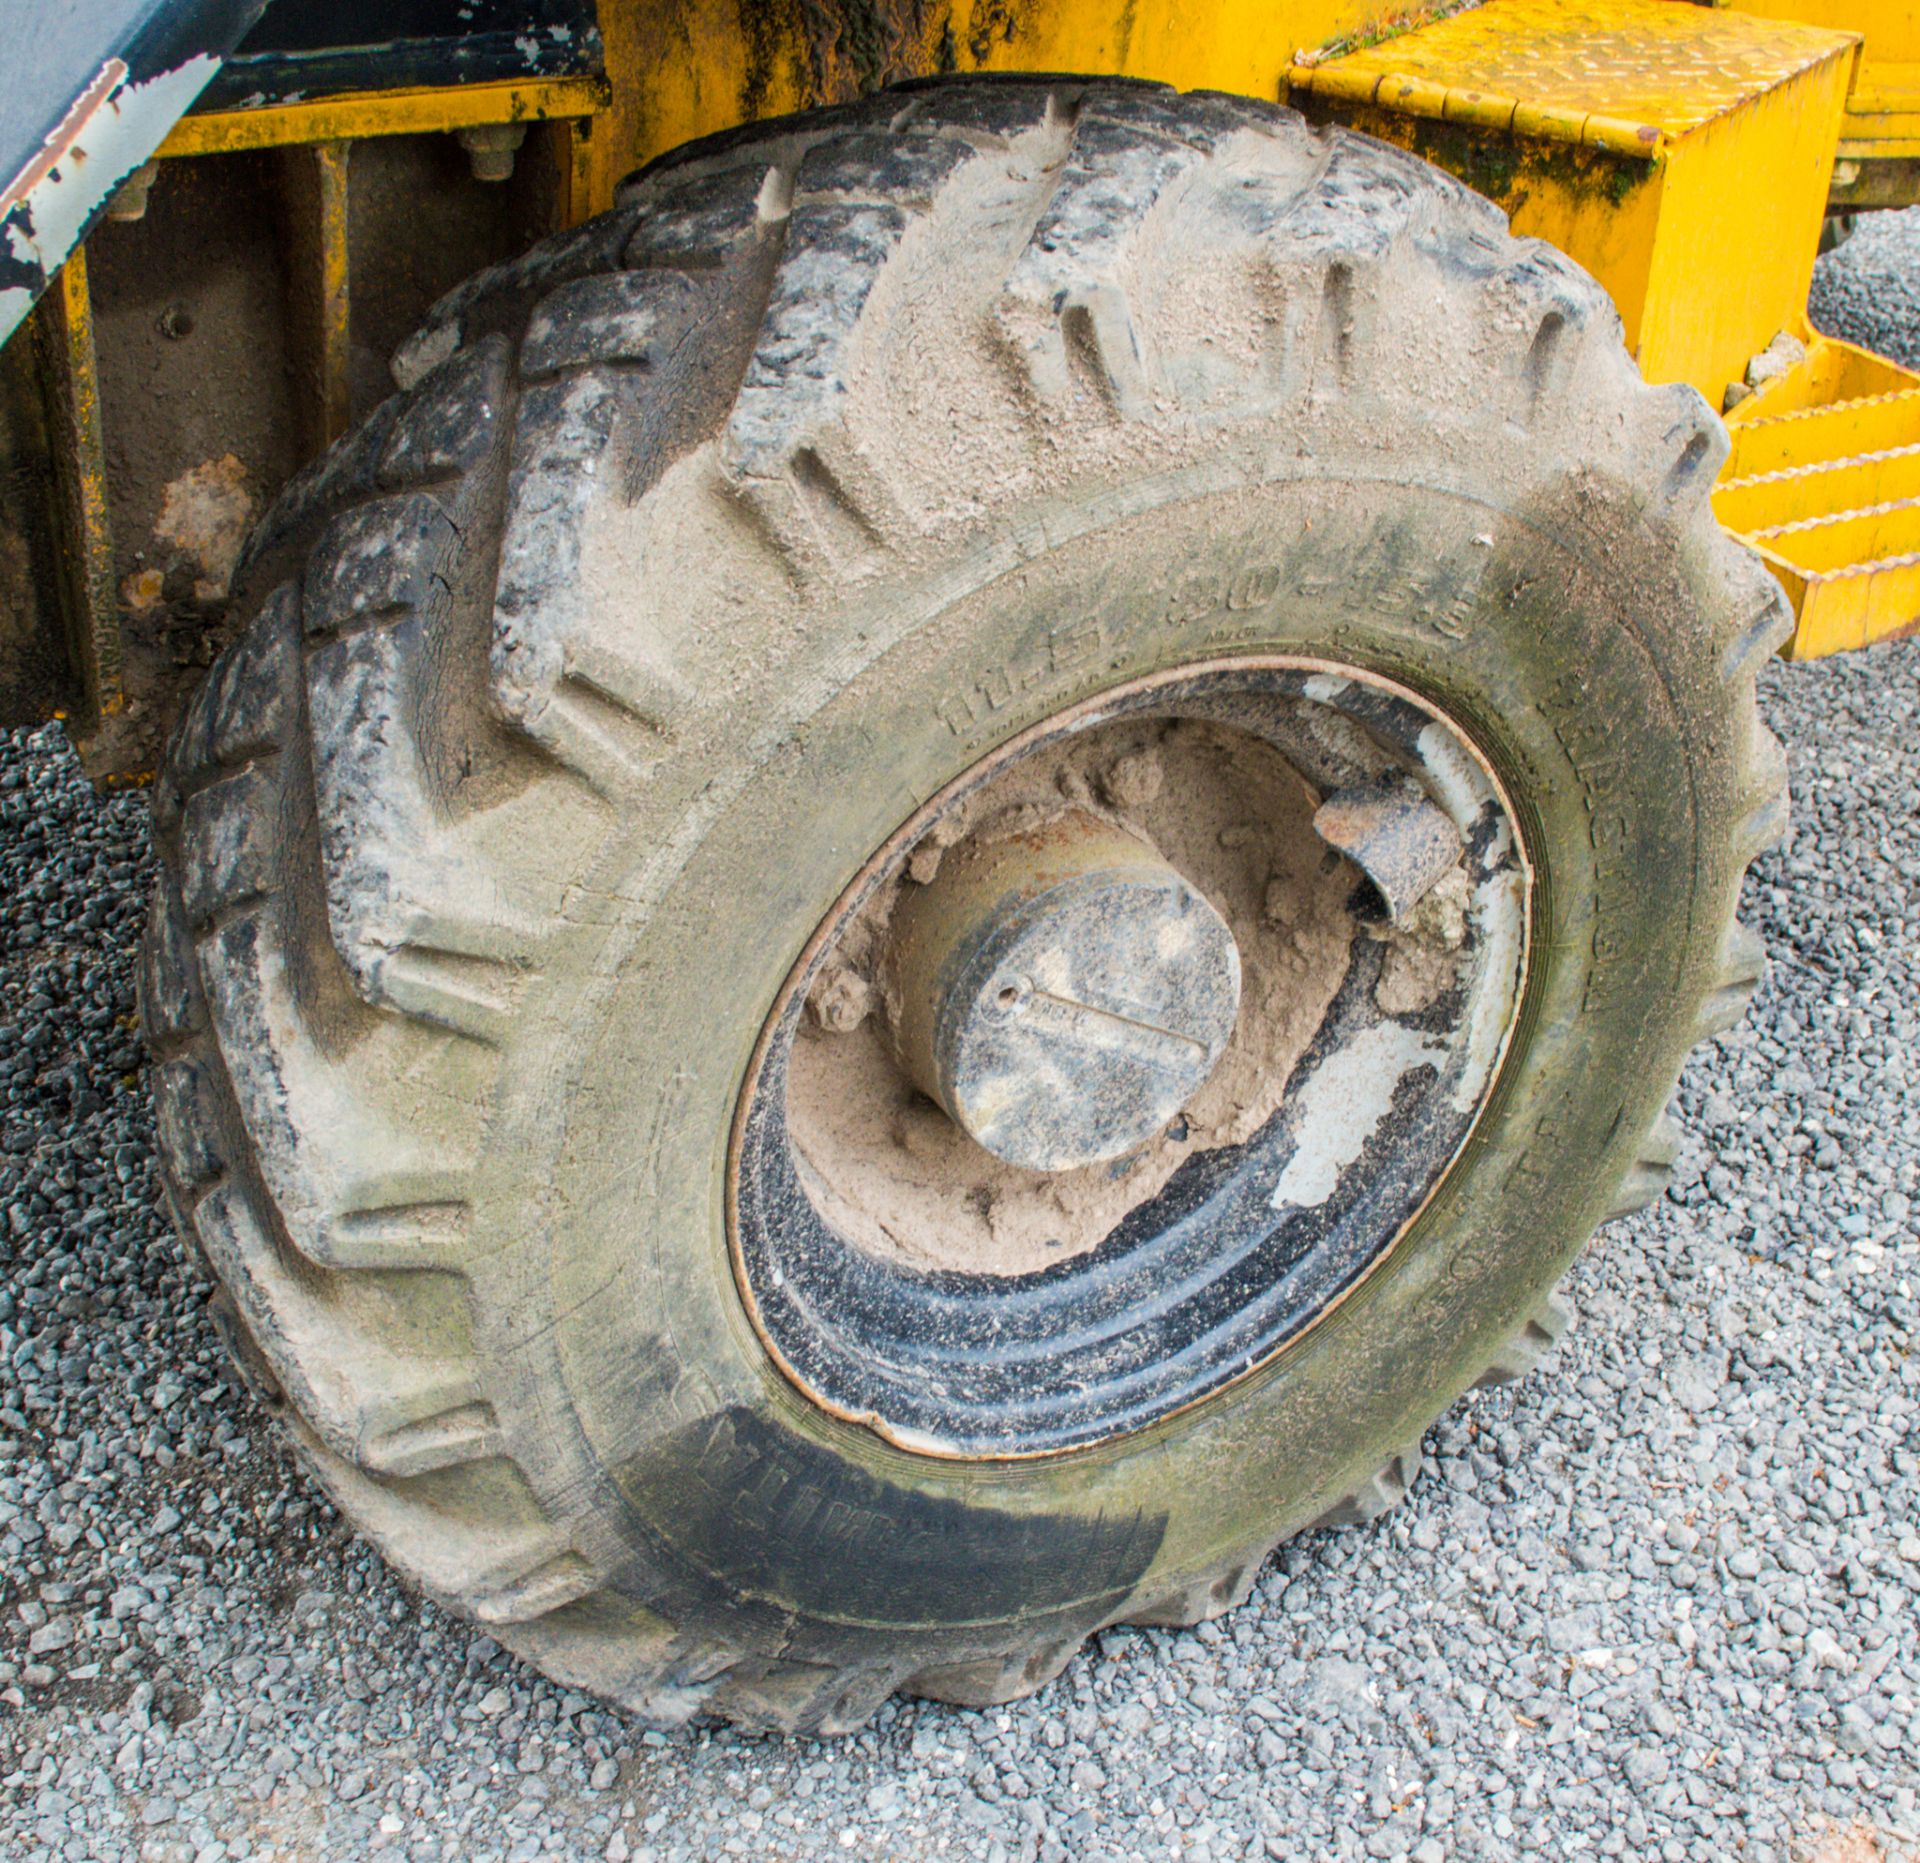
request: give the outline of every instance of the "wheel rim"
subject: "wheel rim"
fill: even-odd
[[[809,941],[772,1007],[737,1104],[728,1185],[730,1249],[746,1311],[775,1364],[812,1403],[923,1454],[1001,1458],[1061,1452],[1142,1428],[1247,1376],[1321,1320],[1393,1251],[1459,1155],[1498,1076],[1524,979],[1531,878],[1511,809],[1493,773],[1458,726],[1413,692],[1359,669],[1285,656],[1188,665],[1117,689],[1041,723],[958,776],[866,862]],[[1219,908],[1247,974],[1231,1043],[1179,1112],[1121,1155],[1048,1172],[988,1151],[926,1061],[927,966],[913,963],[915,914],[955,868],[1027,859],[1019,838],[1059,836],[1063,817],[1086,816],[1145,845],[1147,858]],[[1076,982],[1069,996],[1140,988],[1138,964]],[[1084,1049],[1085,1017],[1053,1038],[1052,1061]],[[1007,932],[974,973],[999,985]],[[1077,1058],[1034,1103],[1078,1089]],[[1096,848],[1101,874],[1127,859]]]

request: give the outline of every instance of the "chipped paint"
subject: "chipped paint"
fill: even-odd
[[[0,195],[0,219],[4,219],[20,201],[27,198],[57,164],[73,149],[102,103],[124,80],[128,71],[123,59],[109,58],[82,91],[32,159]]]
[[[1486,878],[1476,886],[1472,914],[1475,930],[1485,949],[1484,974],[1502,980],[1501,987],[1477,992],[1470,1008],[1466,1060],[1452,1092],[1452,1104],[1462,1112],[1476,1104],[1505,1051],[1509,1038],[1525,953],[1526,881],[1524,874],[1509,868]]]
[[[1324,1060],[1299,1090],[1295,1149],[1272,1193],[1269,1206],[1275,1210],[1316,1207],[1332,1196],[1346,1170],[1356,1162],[1392,1106],[1401,1081],[1418,1067],[1442,1067],[1451,1043],[1392,1021],[1372,1025]]]
[[[1451,1093],[1454,1106],[1461,1111],[1475,1104],[1505,1051],[1525,956],[1528,879],[1523,862],[1519,871],[1511,864],[1517,850],[1508,815],[1488,775],[1450,731],[1435,723],[1422,730],[1415,747],[1433,793],[1467,839],[1479,823],[1490,820],[1494,830],[1482,845],[1473,879],[1471,915],[1477,939],[1486,952],[1483,975],[1514,981],[1476,994],[1469,1011],[1465,1063]]]
[[[1437,800],[1465,837],[1486,805],[1496,799],[1494,790],[1474,761],[1448,728],[1436,723],[1427,725],[1418,736],[1415,749]]]
[[[125,63],[109,58],[30,162],[0,196],[0,262],[15,279],[25,275],[29,282],[0,285],[0,343],[6,340],[120,183],[153,155],[168,132],[220,67],[221,60],[205,52],[143,82],[128,83]]]

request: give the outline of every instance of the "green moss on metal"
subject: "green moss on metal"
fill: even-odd
[[[1310,120],[1355,128],[1413,152],[1447,171],[1512,213],[1541,187],[1552,187],[1571,197],[1599,202],[1616,212],[1656,177],[1659,165],[1627,156],[1512,135],[1470,125],[1420,118],[1296,92],[1294,102]]]

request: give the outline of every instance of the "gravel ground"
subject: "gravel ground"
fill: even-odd
[[[25,1860],[440,1859],[804,1857],[1046,1859],[1661,1857],[1870,1859],[1920,1854],[1920,1379],[1916,1327],[1920,1032],[1920,641],[1765,675],[1765,706],[1791,750],[1797,810],[1791,843],[1755,868],[1746,902],[1775,959],[1749,1022],[1697,1054],[1681,1089],[1688,1143],[1671,1197],[1599,1238],[1572,1282],[1585,1319],[1545,1375],[1465,1401],[1434,1430],[1412,1502],[1371,1529],[1309,1536],[1274,1561],[1244,1610],[1191,1633],[1111,1632],[1036,1700],[988,1713],[896,1702],[859,1736],[825,1744],[644,1731],[536,1678],[468,1628],[409,1598],[307,1483],[230,1373],[203,1306],[208,1288],[158,1213],[131,970],[148,873],[144,797],[92,795],[56,727],[0,738],[0,1738],[0,1854]],[[1873,225],[1821,268],[1821,319],[1890,348],[1920,349],[1920,221]]]
[[[1920,369],[1920,208],[1906,212],[1858,215],[1852,237],[1818,263],[1808,309],[1820,329],[1884,354],[1910,368]]]

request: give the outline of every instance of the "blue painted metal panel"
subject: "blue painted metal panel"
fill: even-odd
[[[60,0],[0,0],[0,235],[0,342],[10,335],[125,177],[145,162],[265,10],[266,0]]]

